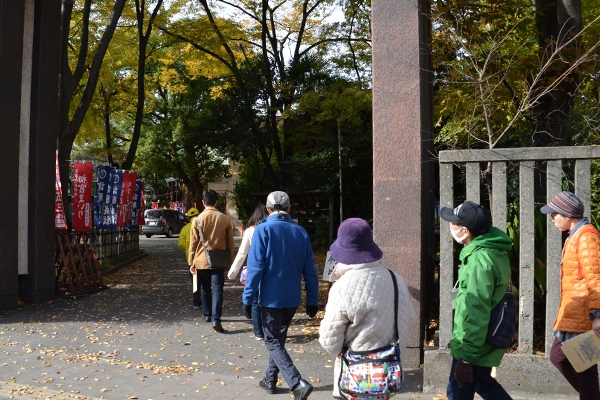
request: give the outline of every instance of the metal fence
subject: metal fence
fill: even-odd
[[[600,146],[576,147],[527,148],[483,150],[455,150],[441,151],[439,155],[440,169],[440,207],[454,207],[454,183],[453,163],[466,164],[466,199],[479,204],[481,199],[480,182],[480,163],[492,162],[492,215],[493,225],[506,232],[507,228],[507,163],[519,163],[519,219],[520,223],[519,256],[519,287],[518,352],[529,355],[533,349],[534,297],[534,266],[535,260],[534,237],[534,170],[536,161],[546,161],[547,199],[551,199],[563,189],[563,161],[575,160],[575,193],[585,205],[585,216],[590,217],[591,191],[590,174],[591,160],[600,158]],[[453,255],[454,243],[448,224],[441,224],[440,241],[440,320],[439,327],[440,349],[449,349],[452,332],[452,319],[453,315],[451,294],[454,284],[454,259]],[[561,232],[555,228],[550,215],[547,215],[547,264],[546,303],[545,328],[545,352],[549,355],[553,340],[553,329],[552,324],[557,313],[560,302],[560,261],[562,245]]]
[[[93,238],[95,245],[97,256],[101,264],[109,261],[116,257],[139,250],[139,229],[118,228],[113,230],[101,229],[96,230]]]

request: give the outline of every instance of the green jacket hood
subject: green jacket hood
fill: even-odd
[[[508,251],[512,246],[512,240],[506,233],[495,227],[491,227],[487,233],[476,237],[472,242],[461,250],[460,258],[461,262],[479,248],[495,249],[503,251]]]

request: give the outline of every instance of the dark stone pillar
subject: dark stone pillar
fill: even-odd
[[[431,100],[429,57],[429,29],[428,10],[424,1],[372,0],[373,53],[373,88],[374,230],[375,240],[384,252],[383,264],[401,275],[409,289],[418,320],[410,335],[403,361],[406,367],[413,368],[421,364],[426,319],[425,292],[422,282],[430,259],[426,252],[426,246],[432,246],[431,227],[434,210],[434,187],[433,164],[430,160]]]
[[[54,299],[55,283],[54,250],[55,246],[54,225],[54,193],[55,171],[55,154],[58,125],[58,64],[60,29],[60,16],[61,4],[60,0],[35,0],[31,84],[29,159],[28,232],[28,242],[27,275],[19,275],[19,295],[23,301],[36,304]]]
[[[24,19],[24,1],[0,0],[0,119],[2,126],[0,133],[2,148],[2,155],[0,159],[0,218],[3,227],[0,231],[0,294],[0,309],[13,309],[17,307],[18,295],[18,238],[17,234],[18,218],[17,213],[18,195],[19,138],[20,124],[21,86],[22,54]]]

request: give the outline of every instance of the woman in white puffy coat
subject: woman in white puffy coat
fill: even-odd
[[[345,347],[355,351],[368,351],[388,345],[394,341],[394,297],[393,282],[387,268],[381,264],[382,252],[374,241],[370,225],[364,219],[352,218],[343,222],[339,227],[338,238],[330,248],[331,255],[338,263],[332,273],[331,280],[336,281],[331,289],[324,318],[321,323],[319,331],[319,342],[328,353],[336,357],[336,364],[334,370],[334,397],[342,397],[337,384],[340,371],[340,356]],[[404,352],[408,333],[416,321],[416,313],[410,301],[410,295],[402,278],[394,272],[397,281],[398,293],[398,331],[401,356]]]
[[[227,275],[230,280],[235,280],[242,267],[245,267],[246,262],[252,239],[255,228],[260,222],[269,216],[265,205],[258,205],[246,224],[246,228],[243,233],[242,243]],[[262,321],[260,311],[260,307],[258,303],[259,290],[258,289],[252,305],[252,312],[254,332],[256,340],[264,340],[264,335],[262,327]]]

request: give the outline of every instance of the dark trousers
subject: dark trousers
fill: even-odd
[[[261,306],[261,315],[263,323],[263,328],[265,336],[265,344],[270,355],[269,361],[269,365],[266,371],[266,382],[277,382],[278,373],[280,372],[291,390],[298,384],[301,377],[285,348],[285,343],[289,326],[298,307],[282,308],[270,308]]]
[[[256,337],[264,337],[264,331],[263,333],[261,313],[259,302],[259,290],[258,288],[255,297],[252,304],[252,313],[253,321],[254,333]]]
[[[479,394],[484,400],[513,400],[495,379],[491,377],[491,367],[485,367],[473,366],[473,383],[466,383],[461,387],[454,377],[454,373],[457,359],[453,358],[449,381],[447,389],[448,400],[473,400],[475,393]]]
[[[200,284],[198,280],[198,290],[195,292],[193,292],[193,306],[197,306],[197,307],[201,306],[202,302],[201,301],[201,292],[199,286]],[[190,271],[190,276],[192,284],[192,291],[193,289],[193,276],[194,276]]]
[[[550,360],[571,385],[579,394],[581,400],[600,400],[600,392],[597,365],[594,365],[588,369],[580,373],[576,372],[562,350],[562,343],[556,337],[550,352]]]
[[[199,282],[201,286],[201,299],[203,310],[203,315],[212,316],[212,323],[220,321],[222,313],[224,278],[224,269],[208,269],[204,270],[197,270]]]

